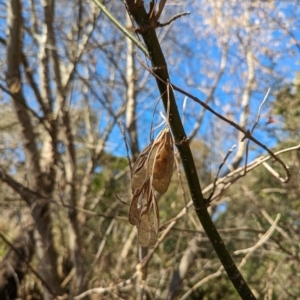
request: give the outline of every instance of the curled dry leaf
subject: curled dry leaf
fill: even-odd
[[[172,136],[168,127],[165,127],[158,136],[154,142],[150,150],[148,162],[148,167],[147,169],[148,173],[152,178],[152,185],[155,190],[161,194],[166,192],[168,188],[173,171],[174,156],[174,152],[173,141]]]

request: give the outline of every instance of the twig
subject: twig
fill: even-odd
[[[283,161],[279,158],[267,147],[252,136],[250,131],[244,129],[237,124],[221,115],[215,111],[209,106],[198,98],[187,92],[183,90],[175,85],[171,83],[170,84],[173,89],[190,98],[193,100],[197,103],[198,103],[206,109],[219,118],[232,126],[244,134],[242,141],[244,141],[246,138],[249,139],[269,153],[271,157],[272,157],[281,164],[284,169],[286,174],[285,178],[280,177],[278,178],[281,182],[285,183],[289,181],[290,177],[290,173],[288,168]],[[166,85],[168,84],[166,81],[161,78],[152,70],[137,56],[140,62],[143,66],[146,69],[158,80]]]
[[[259,107],[258,112],[257,118],[255,123],[252,128],[251,133],[252,134],[254,130],[260,119],[261,111],[263,105],[266,101],[269,95],[271,89],[269,88],[262,102]]]
[[[155,105],[152,115],[152,118],[150,126],[150,141],[152,142],[154,139],[153,130],[154,132],[153,125],[154,115],[157,107],[164,94],[168,91],[167,90],[161,95],[160,96],[156,104]]]
[[[209,203],[214,193],[216,187],[216,183],[218,179],[218,176],[222,168],[229,156],[233,151],[236,147],[236,145],[233,145],[228,151],[224,159],[223,160],[223,161],[219,166],[218,170],[213,183],[213,187],[210,195],[208,198],[207,202]]]
[[[225,186],[221,189],[223,190],[229,188],[232,182],[236,182],[239,179],[244,176],[243,171],[244,167],[240,167],[240,168],[233,171],[217,181],[217,185],[223,184]],[[186,214],[188,208],[192,207],[193,202],[189,200],[189,203],[177,214],[178,215],[160,226],[161,230],[170,224],[174,222],[173,226],[171,226],[170,230],[175,225],[178,220]],[[272,157],[268,156],[264,158],[260,157],[255,160],[248,165],[247,168],[247,173],[265,162],[271,158]],[[300,143],[299,145],[281,150],[275,153],[276,156],[281,154],[283,153],[300,150]],[[210,185],[203,189],[203,194],[207,193],[213,188],[213,184],[210,184]],[[213,200],[219,196],[219,193],[212,198],[212,200]],[[218,230],[222,232],[222,229]]]
[[[214,273],[209,275],[198,282],[185,293],[179,300],[183,300],[188,299],[189,296],[201,286],[208,282],[209,281],[222,275],[224,269],[222,265],[217,272]]]
[[[154,18],[155,21],[158,21],[161,14],[167,1],[168,0],[160,0],[158,7],[157,13],[156,11],[155,13]],[[155,8],[154,6],[153,9]]]
[[[129,157],[129,150],[126,138],[125,131],[123,127],[122,122],[120,122],[118,123],[122,134],[125,145],[127,158],[129,167],[130,169],[130,173],[132,176],[132,166],[131,161]]]
[[[280,174],[271,167],[268,163],[264,162],[263,165],[274,177],[278,179],[280,178]]]
[[[120,289],[129,285],[134,281],[137,276],[137,273],[135,273],[132,277],[118,284],[107,287],[103,287],[93,288],[86,291],[77,296],[74,297],[74,300],[78,300],[83,298],[87,296],[95,293],[98,294],[102,294],[106,292],[110,292],[114,290],[115,289]]]
[[[277,214],[277,216],[272,225],[268,230],[253,247],[252,247],[245,249],[238,250],[233,253],[236,255],[246,253],[246,255],[242,260],[239,266],[239,268],[241,268],[246,264],[247,260],[253,252],[265,243],[271,236],[275,230],[280,219],[281,215],[279,214]]]
[[[96,216],[100,216],[106,218],[118,218],[115,216],[110,216],[98,213],[71,205],[67,204],[63,202],[60,203],[52,198],[46,197],[26,187],[22,184],[17,181],[12,177],[9,175],[0,167],[0,180],[4,182],[10,186],[16,193],[20,195],[23,199],[29,206],[33,205],[37,203],[42,203],[46,204],[50,202],[64,207],[67,208],[75,209],[89,215]]]
[[[259,107],[258,111],[257,118],[251,130],[251,135],[253,134],[254,130],[258,123],[260,119],[261,110],[263,105],[267,99],[269,95],[270,91],[270,88],[269,88],[262,102]],[[248,161],[248,154],[250,139],[248,139],[246,145],[246,152],[245,167],[245,169]],[[245,170],[246,172],[246,169]]]
[[[179,18],[190,14],[190,12],[182,12],[184,13],[180,13],[171,18],[170,20],[165,23],[163,23],[157,22],[157,26],[156,24],[157,27],[162,27],[166,26],[170,24],[174,21]]]
[[[276,225],[276,229],[282,236],[282,237],[290,241],[294,241],[293,240],[281,227],[277,226]],[[265,218],[270,224],[271,225],[273,224],[273,220],[267,212],[263,208],[261,211],[262,214]],[[282,241],[282,238],[281,239]]]
[[[186,96],[183,101],[182,110],[182,120],[183,126],[185,122],[184,123],[185,119],[185,116],[186,106],[188,98],[187,96]],[[189,138],[191,139],[191,135]]]
[[[121,24],[120,23],[106,8],[104,4],[99,1],[101,0],[92,0],[97,6],[99,9],[103,11],[103,12],[115,26],[139,48],[148,58],[149,56],[149,54],[147,48],[136,38]]]
[[[117,194],[118,193],[114,193],[117,200],[119,201],[124,205],[130,206],[131,205],[121,199]]]

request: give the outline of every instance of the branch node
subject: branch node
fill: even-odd
[[[169,25],[173,22],[179,18],[190,14],[190,12],[182,12],[184,13],[180,13],[171,18],[170,20],[164,23],[157,22],[156,28],[159,27],[163,27]]]
[[[176,145],[181,146],[188,146],[189,144],[189,139],[188,138],[184,136],[183,138],[182,136],[182,139],[179,143],[175,143]]]
[[[251,135],[251,133],[249,129],[245,132],[245,135],[244,136],[241,140],[242,143],[243,141],[244,143],[245,139],[253,137]]]
[[[158,65],[153,67],[153,71],[156,73],[162,71],[166,69],[166,66],[164,65]]]
[[[206,211],[207,209],[210,205],[210,203],[208,199],[204,199],[205,205],[203,206],[195,207],[194,205],[194,208],[197,214],[198,212],[200,213],[202,211]]]

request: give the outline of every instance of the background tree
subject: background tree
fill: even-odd
[[[128,139],[130,154],[134,159],[149,141],[151,121],[157,126],[162,123],[164,114],[161,102],[154,113],[159,94],[152,77],[139,61],[145,58],[138,48],[119,31],[92,2],[10,0],[2,3],[0,53],[2,62],[0,79],[1,99],[0,121],[1,239],[0,298],[45,299],[63,298],[71,299],[87,291],[84,297],[107,298],[192,299],[196,297],[206,299],[236,299],[237,295],[225,274],[194,212],[184,209],[191,206],[190,197],[180,160],[167,193],[159,198],[163,239],[148,265],[148,273],[142,286],[136,284],[139,264],[136,231],[127,221],[128,206],[131,196],[126,152],[119,125],[120,121]],[[282,3],[258,1],[220,1],[167,2],[159,20],[161,24],[186,9],[192,13],[156,30],[165,54],[172,82],[191,92],[220,113],[246,129],[251,128],[257,117],[258,108],[268,88],[272,88],[271,96],[263,107],[255,134],[264,144],[277,150],[294,146],[298,137],[297,114],[298,84],[291,88],[286,82],[292,82],[298,71],[293,62],[299,57],[299,39],[296,26],[299,21],[298,3]],[[292,178],[288,185],[283,185],[261,166],[226,190],[232,183],[230,176],[226,184],[219,182],[211,207],[211,214],[236,262],[257,298],[295,299],[299,293],[298,274],[299,249],[298,199],[299,155],[287,151],[285,159],[291,170]],[[201,183],[209,195],[210,185],[229,148],[237,143],[235,154],[227,161],[223,176],[244,165],[245,148],[242,134],[209,113],[190,99],[176,92],[177,104],[189,137]],[[129,17],[122,1],[104,1],[106,8],[133,33],[136,25]],[[249,160],[253,160],[264,152],[250,143]],[[172,218],[176,218],[172,228],[167,226]],[[145,1],[145,7],[149,12],[151,2]],[[266,167],[280,170],[270,162]]]

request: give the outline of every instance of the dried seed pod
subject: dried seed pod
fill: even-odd
[[[138,190],[140,190],[147,179],[147,165],[146,163],[150,149],[152,144],[150,144],[142,151],[135,162],[133,166],[132,172],[131,183],[133,194]]]
[[[141,217],[138,229],[138,238],[139,244],[143,247],[148,247],[151,236],[151,226],[147,214],[143,214]]]
[[[168,188],[173,171],[174,155],[173,139],[169,129],[167,127],[163,129],[154,142],[153,146],[152,146],[149,154],[148,165],[148,170],[147,168],[148,173],[152,178],[152,185],[157,192],[162,193],[166,192]]]
[[[141,246],[144,247],[153,248],[156,242],[158,237],[159,225],[159,213],[156,201],[152,192],[151,190],[151,197],[144,212],[142,212],[140,220],[140,222],[137,227],[138,227],[138,240]]]
[[[140,194],[137,194],[133,196],[130,207],[129,214],[129,220],[130,224],[135,225],[137,226],[141,211],[141,207],[138,206],[138,202],[139,200]]]
[[[168,188],[170,181],[171,177],[166,177],[168,178],[161,178],[159,179],[153,178],[152,183],[153,188],[159,193],[162,194],[166,192]]]
[[[142,247],[153,248],[157,241],[158,237],[158,232],[151,222],[149,222],[148,217],[149,216],[145,215],[143,216],[142,216],[140,224],[138,231],[138,239],[139,243]]]
[[[151,200],[149,199],[150,195],[150,182],[149,177],[144,183],[141,189],[137,190],[134,194],[131,203],[129,211],[129,220],[130,224],[134,225],[138,225],[142,212],[146,209],[147,203]]]
[[[160,181],[159,186],[163,181],[163,186],[167,188],[169,186],[164,182],[163,172],[168,169],[167,166],[169,162],[168,145],[170,144],[169,139],[162,134],[161,136],[163,143],[156,143],[155,148],[150,144],[141,152],[133,166],[131,181],[133,196],[129,211],[129,221],[132,225],[136,225],[138,230],[138,241],[141,246],[152,248],[157,241],[159,228],[159,213],[158,208],[152,187],[153,182],[148,169],[149,164],[148,162],[150,153],[152,153],[156,152],[153,157],[153,162],[157,161],[153,168],[153,170]],[[171,135],[170,135],[172,146],[172,152],[173,150],[173,144]],[[172,161],[172,170],[173,168],[173,159]],[[153,149],[158,149],[156,150],[153,152]]]

